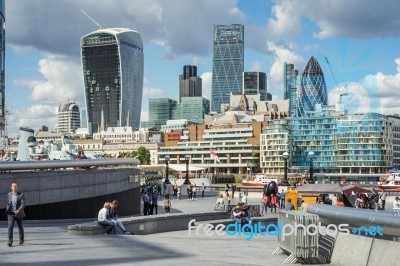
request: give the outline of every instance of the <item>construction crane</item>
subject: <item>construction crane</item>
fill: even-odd
[[[348,95],[347,84],[345,84],[344,87],[342,87],[340,88],[338,93],[339,97],[339,100],[337,106],[337,111],[338,111],[342,114],[344,114],[345,113],[343,101],[343,96],[347,96]],[[339,86],[331,66],[327,57],[325,55],[325,59],[330,70],[332,76],[334,80],[336,86]]]

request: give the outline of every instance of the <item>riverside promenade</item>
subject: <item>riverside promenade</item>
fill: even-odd
[[[7,225],[3,220],[0,224],[0,265],[48,266],[59,265],[64,266],[75,265],[192,265],[282,265],[287,256],[271,255],[277,246],[277,237],[263,236],[256,236],[248,242],[244,236],[213,235],[209,236],[201,232],[199,235],[191,234],[186,230],[148,235],[106,235],[80,236],[67,234],[67,226],[79,222],[77,221],[25,221],[25,243],[22,247],[18,245],[18,228],[14,227],[14,246],[7,247]],[[193,201],[185,199],[172,201],[172,213],[181,212],[197,213],[213,211],[216,197],[207,197]],[[250,204],[258,204],[259,199],[248,198]],[[162,201],[160,201],[159,214],[163,215]],[[89,222],[97,219],[94,218],[87,220]],[[233,204],[239,199],[235,197]]]

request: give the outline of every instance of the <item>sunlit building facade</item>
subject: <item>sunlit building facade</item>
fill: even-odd
[[[328,95],[323,72],[317,60],[312,56],[308,61],[300,79],[300,86],[297,92],[297,106],[298,116],[301,117],[311,116],[315,109],[315,104],[328,105]]]
[[[214,25],[213,50],[213,58],[211,104],[211,111],[217,112],[221,112],[221,106],[225,104],[229,106],[230,94],[241,94],[242,88],[242,73],[244,69],[244,26],[239,24],[234,24],[230,25]]]
[[[98,132],[101,126],[101,122],[104,121],[106,127],[114,127],[131,126],[139,129],[143,87],[143,76],[144,66],[143,45],[141,37],[139,33],[130,29],[120,28],[109,28],[107,29],[100,29],[86,35],[81,38],[81,54],[85,88],[85,97],[87,113],[88,127],[90,133]]]

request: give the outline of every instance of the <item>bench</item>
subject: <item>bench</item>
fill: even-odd
[[[189,214],[191,213],[180,213],[164,214],[149,216],[139,216],[120,218],[127,231],[131,232],[137,235],[142,235],[165,232],[183,230],[187,230],[189,221],[193,219],[197,221],[211,220],[227,218],[228,216],[227,212],[212,212]],[[92,222],[72,225],[68,225],[68,234],[79,235],[93,235],[104,234],[106,230],[106,227],[98,224],[96,220]],[[116,230],[117,234],[122,234],[121,230],[117,227]]]

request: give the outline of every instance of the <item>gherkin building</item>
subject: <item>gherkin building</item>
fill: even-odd
[[[298,117],[307,117],[311,116],[315,109],[316,104],[328,105],[328,97],[327,90],[324,78],[323,72],[317,60],[312,56],[308,61],[304,70],[301,77],[301,82],[299,90],[297,92],[297,113]]]

